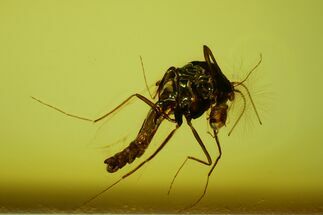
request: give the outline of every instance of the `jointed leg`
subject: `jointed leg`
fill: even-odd
[[[76,118],[87,121],[92,121],[94,120],[83,117],[68,113],[58,108],[44,102],[32,96],[31,97],[31,98],[37,101],[42,104],[51,108],[68,116]]]
[[[136,97],[147,104],[148,105],[152,108],[153,108],[159,113],[166,119],[172,122],[175,122],[175,120],[170,118],[168,115],[160,111],[156,105],[148,99],[145,97],[137,93],[134,94],[130,96],[120,104],[111,111],[100,117],[94,120],[93,121],[93,122],[97,122],[105,118],[120,108],[124,105],[131,99],[134,97]]]
[[[201,201],[201,199],[205,196],[206,192],[208,186],[209,178],[217,164],[221,157],[222,153],[221,147],[220,144],[216,131],[214,129],[214,137],[216,141],[217,146],[219,151],[219,154],[215,161],[215,162],[212,167],[208,174],[207,179],[203,193],[199,198],[198,200],[188,207],[187,207],[182,210],[188,209],[194,206]]]
[[[147,104],[152,108],[153,108],[159,113],[166,119],[172,122],[175,122],[175,120],[170,118],[168,115],[160,111],[156,105],[148,99],[141,95],[136,93],[130,96],[115,108],[111,111],[104,115],[94,120],[84,117],[83,117],[68,113],[58,108],[44,102],[34,97],[30,97],[33,99],[44,105],[45,105],[51,108],[68,116],[79,119],[87,121],[90,121],[95,123],[107,117],[113,113],[124,105],[132,99],[133,97],[137,97],[138,98]]]
[[[187,120],[187,122],[191,129],[194,135],[194,136],[198,142],[204,153],[208,161],[204,161],[200,159],[190,156],[187,157],[178,170],[175,175],[170,185],[168,192],[168,194],[170,193],[172,186],[177,176],[182,168],[189,159],[192,160],[196,161],[202,164],[209,166],[212,164],[212,160],[205,146],[202,141],[197,132],[189,120]]]
[[[158,90],[156,91],[154,95],[151,93],[149,88],[148,85],[145,72],[143,61],[141,55],[140,57],[141,63],[143,74],[146,87],[147,90],[151,98],[151,99],[155,99],[158,93]]]

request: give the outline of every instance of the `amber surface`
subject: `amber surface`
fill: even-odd
[[[203,154],[185,121],[162,151],[154,159],[133,175],[83,207],[82,203],[116,181],[151,154],[174,127],[170,122],[163,122],[143,157],[113,174],[105,170],[104,160],[127,146],[137,134],[149,108],[137,100],[128,105],[111,118],[97,124],[68,117],[33,100],[29,96],[34,96],[71,113],[94,119],[109,111],[134,92],[141,93],[149,98],[143,78],[139,55],[143,58],[148,85],[153,86],[170,66],[180,67],[193,60],[203,60],[202,46],[206,44],[212,51],[224,74],[232,81],[242,80],[248,72],[259,60],[259,53],[263,54],[263,62],[246,82],[264,125],[259,125],[249,102],[245,114],[231,135],[227,136],[242,107],[239,98],[228,114],[228,124],[218,132],[224,154],[210,179],[206,196],[197,206],[185,212],[198,213],[280,213],[284,212],[323,213],[323,184],[322,103],[323,81],[322,1],[277,1],[137,1],[73,1],[1,0],[0,8],[0,212],[85,212],[174,213],[194,202],[202,192],[209,168],[190,161],[179,175],[169,196],[167,192],[173,177],[187,155],[203,158]],[[206,115],[192,121],[214,160],[218,152],[213,138],[207,134]]]

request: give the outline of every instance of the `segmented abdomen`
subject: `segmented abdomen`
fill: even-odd
[[[153,109],[151,109],[148,114],[135,140],[130,143],[129,146],[122,151],[109,158],[104,161],[107,165],[107,171],[111,173],[115,172],[120,169],[128,163],[132,163],[136,158],[140,157],[148,146],[157,130],[163,119],[163,116],[158,113]]]

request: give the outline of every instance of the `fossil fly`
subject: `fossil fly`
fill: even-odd
[[[206,183],[203,192],[197,200],[187,208],[193,207],[204,197],[208,186],[209,178],[221,157],[222,153],[220,142],[218,136],[219,129],[225,125],[229,108],[228,103],[234,100],[237,95],[241,96],[244,102],[242,111],[231,129],[229,135],[237,124],[245,111],[246,105],[246,97],[236,86],[241,86],[246,91],[260,124],[262,123],[248,89],[244,84],[252,72],[258,67],[262,60],[261,54],[258,63],[254,66],[243,80],[239,82],[230,82],[222,72],[208,46],[203,45],[204,61],[193,61],[180,68],[170,67],[166,72],[161,80],[156,83],[157,89],[156,93],[152,98],[158,97],[157,102],[154,103],[140,94],[133,94],[110,112],[94,120],[70,114],[33,97],[32,98],[43,104],[55,109],[69,116],[93,122],[97,122],[105,118],[120,108],[133,98],[136,97],[151,107],[135,139],[126,148],[105,160],[106,168],[109,173],[113,173],[124,167],[143,155],[163,120],[167,120],[175,124],[175,127],[162,142],[155,152],[137,166],[114,183],[85,202],[83,205],[91,201],[124,179],[130,176],[158,154],[172,137],[183,122],[183,118],[185,118],[197,142],[204,153],[206,159],[202,159],[190,156],[186,158],[176,173],[170,186],[168,193],[169,193],[175,179],[179,172],[188,160],[192,160],[211,167],[208,173]],[[198,118],[210,109],[208,118],[209,124],[213,131],[212,135],[218,148],[219,153],[214,162],[206,148],[198,133],[192,124],[192,119]]]

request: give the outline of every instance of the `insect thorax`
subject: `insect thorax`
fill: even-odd
[[[171,67],[166,73],[163,78],[161,83],[162,85],[159,98],[159,102],[162,102],[166,107],[171,109],[177,119],[181,120],[181,116],[184,115],[189,118],[197,118],[203,114],[210,106],[214,100],[214,86],[212,78],[206,69],[207,67],[206,62],[191,62],[184,66],[185,67],[177,68]]]

